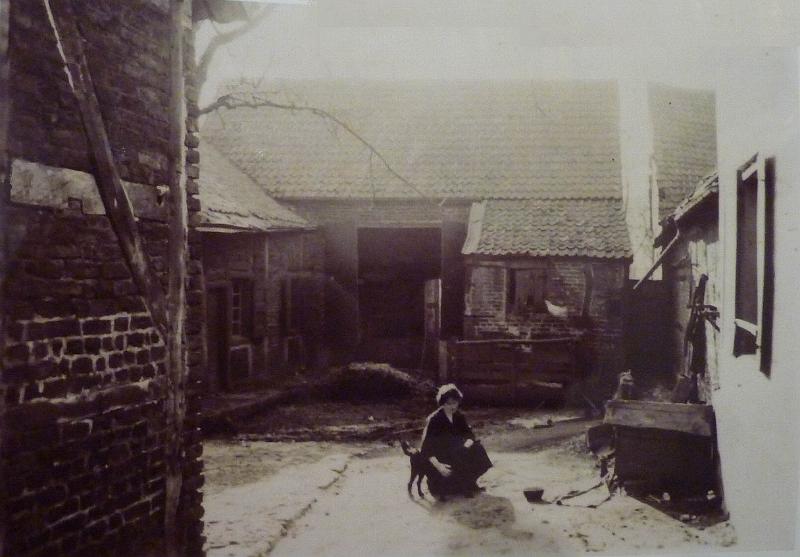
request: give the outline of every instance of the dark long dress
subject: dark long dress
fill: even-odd
[[[439,497],[456,494],[469,493],[474,490],[476,480],[490,468],[492,464],[482,445],[478,441],[466,449],[463,443],[468,439],[476,440],[462,413],[455,411],[452,422],[448,419],[443,409],[441,408],[428,417],[420,449],[426,460],[434,456],[441,462],[451,466],[451,474],[446,478],[433,468],[428,477],[428,486],[434,496]]]

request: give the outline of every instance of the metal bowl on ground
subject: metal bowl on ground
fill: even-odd
[[[537,502],[541,502],[544,489],[537,487],[523,489],[523,493],[527,501],[532,503]]]

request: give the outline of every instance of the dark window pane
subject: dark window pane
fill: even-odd
[[[233,334],[241,336],[252,336],[253,324],[253,284],[251,280],[247,279],[234,279],[232,286],[233,294],[232,298],[231,317],[231,329]]]
[[[533,275],[532,271],[526,270],[515,270],[516,278],[516,292],[515,307],[519,310],[525,310],[534,306],[534,288]]]
[[[542,312],[546,310],[545,303],[547,276],[546,269],[521,269],[509,270],[508,300],[512,311],[523,314],[528,313]]]
[[[757,292],[757,230],[756,226],[757,210],[757,177],[754,173],[748,180],[740,182],[738,186],[737,205],[737,242],[736,265],[736,302],[735,306],[736,318],[754,324],[758,323]]]

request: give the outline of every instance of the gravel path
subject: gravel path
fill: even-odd
[[[473,499],[456,499],[443,503],[407,496],[408,461],[399,450],[384,443],[278,442],[248,442],[212,441],[206,443],[206,530],[209,557],[242,557],[252,555],[350,557],[365,555],[526,555],[548,553],[572,554],[592,551],[635,553],[666,551],[683,554],[732,546],[735,537],[727,521],[707,528],[684,524],[635,499],[620,494],[603,503],[609,494],[603,487],[568,501],[568,505],[529,504],[521,493],[525,487],[542,486],[545,500],[597,484],[598,472],[584,446],[583,433],[593,422],[571,420],[540,428],[549,419],[567,419],[574,416],[542,413],[513,419],[492,419],[489,414],[472,421],[496,465],[481,480],[487,491]],[[587,506],[603,502],[596,509]]]

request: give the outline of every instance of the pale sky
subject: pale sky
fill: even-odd
[[[800,2],[781,0],[670,0],[481,0],[313,0],[307,5],[276,5],[267,20],[247,35],[219,51],[202,92],[201,105],[212,99],[219,83],[237,77],[365,79],[609,79],[625,77],[707,89],[713,88],[720,60],[731,61],[729,50],[800,44]],[[196,39],[201,52],[214,30],[206,23]]]

